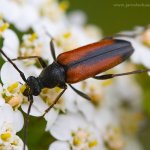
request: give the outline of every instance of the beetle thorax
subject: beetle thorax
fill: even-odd
[[[43,70],[39,76],[39,78],[38,78],[40,81],[43,87],[48,88],[53,88],[57,86],[62,88],[65,87],[65,71],[63,67],[64,66],[62,66],[56,62],[53,62],[52,64],[45,68]]]

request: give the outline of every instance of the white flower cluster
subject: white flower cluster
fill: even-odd
[[[101,81],[97,81],[93,79],[89,79],[80,83],[73,85],[77,88],[86,93],[92,98],[92,102],[87,101],[79,96],[69,87],[57,104],[45,115],[45,119],[47,122],[46,129],[57,141],[50,143],[49,150],[134,150],[142,150],[142,147],[136,137],[136,135],[144,118],[144,117],[141,111],[141,89],[131,75],[130,77],[118,78],[111,80]],[[73,12],[68,15],[65,12],[68,6],[68,1],[63,1],[59,2],[56,0],[0,0],[0,38],[3,39],[3,51],[11,58],[31,56],[40,56],[49,64],[53,61],[50,51],[49,43],[52,37],[53,37],[57,54],[100,40],[102,37],[101,32],[95,25],[86,25],[86,18],[83,12]],[[24,89],[23,80],[10,63],[5,62],[1,69],[1,77],[2,85],[0,89],[0,149],[5,150],[21,150],[23,147],[23,141],[15,134],[22,129],[24,122],[21,112],[17,109],[21,107],[24,112],[26,113],[29,105],[27,99],[23,94]],[[53,89],[44,88],[39,96],[34,96],[34,101],[32,106],[30,115],[35,116],[42,116],[44,112],[53,102],[56,97],[62,90],[57,87]],[[132,38],[133,46],[135,45],[136,52],[131,59],[136,63],[140,62],[142,64],[150,68],[150,60],[146,59],[144,55],[150,55],[150,30],[146,29],[138,38]],[[31,76],[38,76],[42,70],[35,59],[30,59],[26,60],[18,60],[14,62],[20,70],[24,72],[26,77]],[[114,68],[112,71],[113,73],[122,72],[126,72],[126,70],[133,70],[134,66],[128,63],[124,63],[124,64]],[[21,40],[15,31],[17,31],[22,34]],[[13,25],[15,30],[9,28],[9,24]]]
[[[140,26],[136,27],[135,28],[133,31],[125,31],[120,33],[123,34],[124,34],[128,36],[129,37],[123,37],[123,39],[125,39],[131,42],[136,51],[132,56],[131,59],[134,63],[139,64],[141,64],[148,68],[150,68],[150,58],[149,60],[150,54],[150,29],[149,25],[148,27],[138,27]]]

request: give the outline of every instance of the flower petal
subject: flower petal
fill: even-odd
[[[24,6],[20,8],[20,11],[19,16],[16,21],[15,24],[18,29],[22,31],[25,31],[29,29],[33,23],[37,21],[38,19],[38,15],[35,8],[29,5],[24,5]]]
[[[54,142],[49,146],[49,150],[70,150],[69,144],[66,142],[56,141]]]
[[[42,100],[39,96],[34,96],[33,101],[33,103],[31,108],[30,115],[35,116],[42,116],[43,115],[45,111],[48,107]],[[21,107],[23,111],[27,113],[29,105],[29,103],[27,104],[22,104]]]
[[[44,118],[45,118],[47,122],[46,129],[45,128],[46,131],[50,130],[53,124],[56,120],[58,116],[59,112],[57,110],[53,109],[50,110],[52,111],[50,111],[46,114]]]
[[[51,134],[57,139],[59,140],[66,141],[71,139],[71,135],[72,131],[76,131],[76,129],[82,126],[82,127],[86,125],[84,121],[85,121],[84,118],[82,118],[79,114],[75,114],[67,113],[69,114],[61,115],[59,116],[56,121],[53,125],[50,130]]]
[[[2,48],[3,50],[9,58],[16,58],[18,55],[19,44],[19,40],[16,34],[12,30],[8,29],[4,32],[3,36],[4,40],[3,44],[3,48]],[[6,60],[6,59],[4,56],[3,58]]]
[[[24,119],[22,114],[19,110],[15,112],[14,113],[14,122],[13,120],[14,124],[14,125],[16,132],[20,131],[23,127],[24,123]]]
[[[12,65],[8,62],[4,63],[1,69],[1,79],[3,83],[4,84],[8,84],[8,85],[13,83],[19,81],[22,83],[24,82],[20,76],[20,75]]]

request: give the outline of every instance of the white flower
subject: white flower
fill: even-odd
[[[57,119],[53,126],[50,130],[50,133],[59,141],[57,141],[50,146],[49,150],[58,149],[65,148],[71,150],[77,150],[81,149],[86,150],[98,150],[102,148],[103,149],[102,139],[100,137],[96,128],[84,120],[84,119],[81,115],[77,114],[69,114],[65,115],[60,115]]]
[[[83,11],[79,10],[75,10],[77,11],[72,11],[68,14],[68,18],[72,25],[73,24],[80,25],[81,26],[85,25],[86,21],[87,23],[87,16],[86,15]]]
[[[19,5],[18,5],[12,1],[5,0],[1,0],[0,3],[0,14],[2,14],[4,18],[5,19],[10,22],[15,22],[17,19],[19,15],[20,9],[19,10]]]
[[[49,20],[53,20],[51,21],[56,22],[64,18],[65,16],[65,12],[68,7],[68,2],[66,1],[59,2],[56,0],[45,0],[43,4],[40,6],[40,10],[39,11],[41,16],[43,16],[49,18]]]
[[[104,138],[104,141],[107,148],[110,149],[120,150],[124,149],[125,143],[125,139],[123,137],[123,133],[122,133],[120,128],[116,126],[108,126],[103,138]]]
[[[38,18],[39,17],[35,8],[29,5],[25,5],[25,6],[20,7],[19,14],[19,16],[18,16],[16,21],[14,23],[17,28],[22,31],[25,31],[29,29],[32,25],[33,24],[36,22],[37,22]]]
[[[9,29],[7,29],[3,34],[4,41],[3,44],[2,50],[6,52],[4,53],[6,53],[8,57],[12,58],[16,58],[18,55],[19,41],[19,40],[15,32]],[[3,56],[4,60],[7,60],[4,58]]]
[[[9,56],[11,58],[17,57],[18,51],[17,52],[19,45],[19,40],[16,34],[13,30],[9,29],[9,23],[3,21],[1,15],[0,18],[0,38],[4,39],[3,40],[3,47],[1,49],[5,51],[8,57]],[[4,60],[6,60],[5,57],[4,58],[3,56]]]
[[[16,132],[20,131],[22,129],[24,121],[23,118],[22,114],[18,111],[13,111],[10,105],[6,104],[0,107],[0,138],[0,148],[3,149],[14,149],[18,150],[23,148],[23,143],[21,139],[16,135]]]
[[[138,28],[134,28],[136,29],[132,31],[122,32],[120,33],[126,35],[126,34],[128,35],[132,34],[130,35],[135,35],[134,37],[130,37],[126,36],[122,37],[118,37],[129,41],[130,41],[135,50],[132,56],[131,55],[131,60],[135,63],[144,65],[145,67],[150,68],[150,58],[149,60],[150,55],[149,38],[149,28],[145,30],[145,29],[141,27],[136,27]]]
[[[100,109],[97,111],[93,117],[93,123],[95,124],[99,131],[102,136],[104,136],[106,132],[108,127],[111,126],[116,126],[119,122],[117,121],[119,121],[117,117],[116,117],[114,112],[110,109],[106,107],[104,107]]]
[[[39,56],[43,58],[43,59],[48,61],[49,62],[53,60],[51,55],[50,48],[50,42],[51,38],[50,37],[46,35],[46,33],[41,34],[34,32],[36,33],[28,34],[24,35],[23,37],[23,41],[20,45],[19,49],[18,50],[18,56],[26,57],[31,56]],[[32,62],[37,62],[37,59],[27,59],[25,62],[27,63],[28,61],[28,64],[32,64]]]
[[[105,89],[104,94],[104,98],[101,104],[102,104],[101,107],[107,107],[114,110],[115,111],[120,110],[117,108],[122,108],[124,104],[125,104],[132,107],[132,109],[137,109],[141,108],[141,103],[142,103],[141,99],[142,93],[141,89],[137,83],[136,82],[133,75],[131,75],[127,76],[117,77],[111,80],[110,79],[111,85],[109,82],[109,84]],[[116,73],[114,74],[127,72],[129,71],[136,70],[136,68],[134,66],[124,62],[124,63],[114,68],[111,73]]]
[[[75,112],[79,111],[77,109],[76,102],[75,104],[77,95],[69,86],[67,90],[65,93],[64,93],[58,102],[45,116],[46,122],[47,120],[46,130],[50,130],[50,129],[55,121],[56,121],[57,117],[59,116],[61,112],[65,113],[69,111],[70,112]],[[42,94],[41,92],[41,97],[44,101],[49,106],[51,105],[57,96],[60,92],[60,89],[56,87],[57,88],[51,89],[43,89]]]
[[[2,14],[4,18],[5,19],[16,26],[19,30],[24,31],[28,30],[31,26],[32,24],[38,20],[38,14],[36,9],[30,5],[26,3],[23,3],[21,4],[14,1],[1,0],[0,3],[0,14]]]
[[[8,29],[9,25],[8,23],[3,21],[2,16],[0,16],[0,39],[2,35],[3,37],[4,32]]]
[[[79,26],[71,25],[69,26],[67,27],[69,28],[66,28],[60,32],[54,35],[54,37],[55,41],[60,49],[64,51],[72,50],[74,49],[88,44],[91,43],[95,42],[101,39],[101,34],[99,30],[94,27],[94,26],[90,28],[90,25],[88,28],[88,26],[84,28],[85,27]],[[93,35],[90,33],[93,32]]]

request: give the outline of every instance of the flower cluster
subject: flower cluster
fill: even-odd
[[[75,93],[69,87],[59,101],[44,117],[47,123],[45,130],[49,132],[56,140],[52,143],[50,143],[49,150],[123,150],[132,150],[130,149],[143,150],[136,136],[141,124],[145,120],[141,110],[141,98],[142,92],[139,86],[136,82],[133,77],[118,78],[111,80],[101,81],[97,81],[93,79],[89,79],[73,86],[77,88],[90,96],[92,100],[92,102],[87,101]],[[87,25],[85,14],[82,12],[78,11],[67,14],[66,11],[69,5],[67,1],[47,0],[0,0],[0,38],[3,39],[3,43],[2,50],[12,59],[19,57],[40,56],[49,64],[53,61],[50,51],[49,43],[53,38],[57,55],[61,53],[102,39],[102,34],[100,29],[93,25]],[[9,149],[20,150],[23,146],[23,141],[15,134],[22,129],[24,123],[22,114],[19,110],[20,108],[25,112],[27,112],[29,103],[23,93],[25,87],[24,82],[18,73],[9,62],[5,62],[0,71],[2,84],[0,88],[0,149]],[[150,55],[149,45],[150,47],[150,29],[144,29],[138,28],[131,32],[141,33],[133,38],[125,38],[131,41],[136,50],[130,61],[134,63],[140,63],[150,68],[150,63],[149,59],[145,59]],[[42,90],[39,96],[34,96],[34,101],[31,110],[30,115],[38,117],[43,115],[45,111],[54,101],[54,100],[61,91],[61,89],[58,87],[51,89],[46,88]],[[20,70],[24,72],[26,77],[31,76],[38,76],[42,70],[36,59],[27,59],[14,61]],[[134,70],[135,66],[127,62],[107,72],[115,73],[122,72],[126,72],[126,70]],[[14,27],[9,29],[9,24]],[[18,36],[18,31],[22,36]]]

